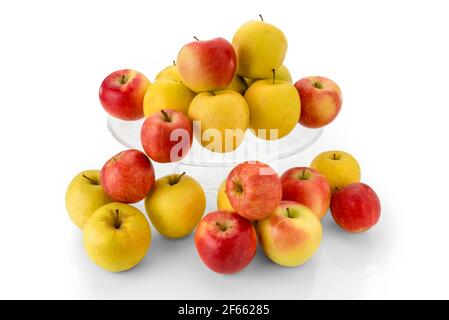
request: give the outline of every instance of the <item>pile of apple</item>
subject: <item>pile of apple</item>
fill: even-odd
[[[287,39],[280,29],[262,21],[251,21],[241,26],[235,34],[231,43],[222,38],[205,41],[196,40],[182,47],[173,65],[163,69],[152,84],[141,72],[128,69],[113,72],[102,81],[99,93],[101,104],[110,115],[126,121],[138,120],[146,116],[141,128],[141,141],[144,152],[132,149],[123,151],[108,160],[100,170],[88,170],[80,173],[71,181],[66,194],[66,207],[71,219],[83,232],[84,246],[89,257],[102,268],[115,272],[127,270],[138,264],[145,256],[151,245],[151,228],[144,214],[131,205],[145,199],[145,210],[152,224],[159,233],[168,238],[183,238],[195,230],[195,245],[202,260],[210,269],[225,274],[238,272],[249,264],[255,256],[257,239],[268,258],[282,266],[298,266],[310,259],[319,246],[322,235],[321,219],[330,207],[333,218],[340,227],[349,232],[363,232],[376,224],[380,215],[380,202],[375,192],[368,186],[360,182],[360,166],[350,154],[340,151],[328,151],[317,156],[309,167],[297,167],[289,169],[280,177],[269,165],[256,161],[248,161],[235,166],[220,187],[217,197],[217,210],[203,217],[206,206],[205,192],[196,180],[184,173],[167,175],[156,180],[152,161],[163,163],[179,161],[188,154],[194,137],[204,147],[213,152],[232,152],[240,145],[248,128],[259,138],[269,140],[280,139],[290,133],[298,123],[309,128],[320,128],[332,122],[340,111],[342,102],[341,91],[336,83],[324,77],[306,77],[293,84],[289,71],[283,64],[287,49]]]

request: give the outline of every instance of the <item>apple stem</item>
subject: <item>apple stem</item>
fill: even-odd
[[[193,38],[197,41],[201,41],[195,36]]]
[[[176,184],[179,183],[180,179],[187,173],[185,172],[182,173],[178,175],[174,178],[169,180],[169,183],[171,186]]]
[[[118,229],[120,228],[119,212],[119,209],[116,209],[115,212],[116,213],[115,220],[115,228]]]
[[[287,217],[290,218],[292,218],[290,211],[291,210],[287,207],[286,209],[287,213]]]
[[[161,110],[161,112],[163,115],[163,120],[166,122],[171,122],[171,119],[167,113],[168,112],[166,112],[163,110]]]
[[[262,22],[264,22],[264,21],[263,17],[260,13],[259,16]]]
[[[97,185],[98,184],[97,181],[94,180],[88,177],[83,174],[82,177],[90,181],[92,184]]]
[[[226,226],[221,224],[218,222],[216,222],[216,224],[220,229],[222,231],[226,231],[227,229],[227,227]]]
[[[171,61],[173,62],[173,66],[176,66],[176,61],[175,60]]]
[[[125,84],[127,80],[126,77],[126,75],[123,75],[120,80],[121,85],[122,84]]]
[[[215,96],[216,95],[215,92],[211,91],[212,96]]]
[[[333,156],[333,160],[337,160],[336,155],[334,152]]]
[[[303,180],[305,179],[306,170],[304,170],[302,171],[301,180]]]
[[[273,84],[275,84],[275,70],[273,67],[272,71],[273,77]]]

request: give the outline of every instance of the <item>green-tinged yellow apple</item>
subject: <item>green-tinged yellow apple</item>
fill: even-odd
[[[236,92],[231,90],[225,90],[216,92],[204,92],[199,94],[193,99],[189,108],[188,116],[194,122],[194,135],[201,145],[211,151],[216,152],[230,152],[235,150],[242,142],[249,123],[249,114],[248,105],[244,98]]]
[[[322,152],[314,158],[310,166],[325,176],[329,183],[332,191],[334,193],[339,190],[341,190],[346,186],[352,183],[359,182],[361,178],[361,170],[357,161],[353,156],[346,152],[340,151],[334,151],[330,151]]]
[[[244,78],[241,77],[237,75],[235,75],[231,83],[226,89],[235,91],[242,95],[244,95],[245,91],[247,90],[248,86]]]
[[[245,77],[244,79],[248,87],[252,85],[256,80],[257,82],[257,79],[253,79],[247,78]]]
[[[82,172],[75,176],[69,185],[66,194],[65,202],[68,213],[73,222],[80,228],[83,229],[85,223],[93,212],[100,207],[112,201],[105,193],[100,183],[100,170],[88,170]]]
[[[181,79],[175,63],[172,65],[167,67],[160,71],[156,76],[155,80],[162,79],[173,80],[177,81],[181,81]]]
[[[164,236],[170,238],[180,238],[189,235],[194,229],[200,220],[204,212],[206,204],[205,194],[200,184],[193,178],[184,174],[173,174],[165,176],[157,180],[152,190],[145,199],[145,205],[146,211],[154,227]]]
[[[83,237],[84,247],[91,260],[104,269],[113,272],[118,272],[130,269],[139,263],[144,257],[150,247],[151,241],[151,232],[150,227],[144,215],[141,211],[134,207],[123,203],[114,202],[105,205],[96,210],[87,221],[83,230]]]
[[[293,130],[297,123],[300,116],[301,108],[301,104],[298,92],[293,85],[287,82],[273,79],[267,79],[257,81],[250,86],[246,92],[244,97],[248,104],[250,115],[250,122],[249,126],[254,134],[260,138],[268,140],[273,140],[281,138],[285,136]]]
[[[272,69],[278,70],[282,64],[286,54],[287,48],[287,40],[283,32],[276,27],[268,23],[261,21],[249,21],[241,26],[234,35],[232,42],[237,58],[237,74],[244,77],[252,79],[262,79],[271,78]]]
[[[165,79],[158,79],[149,86],[145,94],[143,105],[145,117],[147,117],[154,113],[164,109],[170,109],[182,112],[187,115],[188,109],[191,102],[195,95],[195,93],[188,88],[180,81]]]
[[[280,68],[276,70],[276,72],[275,76],[276,80],[285,81],[291,83],[292,83],[292,78],[290,72],[286,66],[282,64]]]
[[[318,248],[320,244],[322,236],[322,227],[318,218],[306,206],[290,201],[282,201],[278,208],[269,216],[263,220],[259,220],[257,226],[260,243],[267,257],[276,263],[282,266],[291,267],[299,266],[311,258]]]
[[[218,210],[222,210],[235,211],[232,206],[229,199],[226,194],[226,178],[221,184],[218,190],[217,197],[217,208]]]

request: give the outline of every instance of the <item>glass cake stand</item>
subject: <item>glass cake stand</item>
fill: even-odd
[[[248,130],[242,143],[235,151],[226,153],[220,153],[212,152],[204,148],[194,139],[191,150],[185,158],[175,164],[174,172],[186,172],[200,182],[206,192],[210,192],[215,193],[221,183],[225,178],[233,166],[244,161],[252,160],[256,160],[270,164],[276,169],[276,161],[299,153],[317,141],[323,132],[323,129],[312,129],[304,127],[298,124],[286,137],[272,141],[268,141],[258,138]],[[144,119],[135,121],[125,121],[112,117],[108,117],[107,126],[113,137],[124,146],[131,148],[142,150],[140,139],[140,130]]]

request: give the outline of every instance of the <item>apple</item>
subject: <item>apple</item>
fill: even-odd
[[[141,128],[141,142],[144,150],[149,157],[154,161],[163,163],[179,161],[187,155],[191,147],[193,136],[193,129],[192,124],[188,117],[181,112],[169,109],[165,109],[155,113],[146,119]]]
[[[260,80],[256,81],[249,87],[244,96],[248,104],[249,110],[251,116],[249,125],[252,132],[259,138],[269,140],[273,140],[281,138],[285,136],[293,130],[297,124],[301,110],[301,102],[298,93],[293,85],[284,81],[275,80],[275,72],[273,69],[273,75],[272,79]]]
[[[235,273],[246,267],[253,259],[256,253],[256,246],[257,238],[255,230],[253,226],[250,222],[234,212],[224,210],[209,213],[202,219],[195,233],[195,245],[199,255],[208,268],[218,273],[227,274]]]
[[[331,205],[331,210],[332,216],[337,224],[346,231],[355,233],[366,231],[375,225],[378,221],[380,217],[381,207],[380,201],[377,195],[373,189],[364,183],[353,183],[348,185],[341,190],[337,192],[332,196]]]
[[[303,264],[311,258],[317,250],[320,244],[322,237],[322,227],[319,219],[306,206],[290,201],[282,201],[278,208],[270,215],[263,220],[259,220],[257,225],[260,243],[264,252],[270,260],[282,266],[293,267]]]
[[[87,221],[83,230],[83,239],[84,247],[90,259],[99,266],[108,271],[115,272],[121,272],[132,268],[140,262],[145,256],[150,247],[151,241],[151,232],[150,227],[145,217],[141,211],[134,207],[122,203],[114,202],[105,205],[97,209]]]
[[[316,76],[303,78],[294,84],[301,98],[301,103],[302,107],[301,116],[298,122],[303,126],[311,128],[319,128],[325,126],[333,121],[340,112],[342,103],[342,95],[339,86],[331,80],[324,77]]]
[[[241,26],[236,32],[232,40],[238,62],[237,69],[237,74],[243,77],[254,79],[264,79],[271,78],[272,69],[276,70],[280,68],[286,55],[287,47],[287,40],[283,32],[276,27],[268,23],[261,21],[249,21]]]
[[[287,82],[292,83],[292,78],[289,70],[288,69],[285,65],[281,65],[281,67],[275,71],[275,79],[281,81],[285,81]],[[248,87],[258,80],[263,80],[261,79],[257,79],[243,78]],[[270,79],[271,77],[273,75],[270,75]]]
[[[206,41],[196,41],[189,43],[182,47],[177,56],[177,69],[184,84],[195,92],[214,91],[225,89],[232,81],[234,77],[237,63],[235,53],[231,43],[222,38],[216,38]]]
[[[101,84],[99,91],[99,95],[100,101],[103,107],[110,115],[123,120],[138,120],[144,116],[143,109],[143,99],[150,82],[143,74],[137,71],[129,69],[124,69],[113,72],[105,78]]]
[[[296,202],[304,205],[310,209],[319,219],[323,218],[329,208],[331,197],[331,191],[330,186],[325,176],[321,174],[317,171],[311,168],[303,167],[295,167],[288,170],[281,176],[282,190],[282,199]]]
[[[361,175],[360,167],[356,159],[348,153],[343,151],[335,151],[331,150],[331,151],[322,152],[314,158],[310,166],[325,176],[330,185],[332,193],[342,189],[348,184],[360,181]]]
[[[179,238],[184,237],[191,233],[200,220],[204,212],[206,205],[205,194],[200,184],[193,178],[182,173],[183,174],[173,174],[165,176],[157,180],[154,187],[145,199],[145,205],[146,211],[153,225],[158,231],[162,235],[169,238]]]
[[[156,75],[155,80],[162,79],[172,80],[177,81],[181,81],[181,79],[178,71],[176,65],[175,61],[173,61],[173,65],[167,67],[162,70]]]
[[[246,83],[245,79],[237,75],[235,75],[232,81],[226,89],[235,91],[243,96],[246,91],[248,87],[247,83]]]
[[[85,223],[93,212],[100,207],[112,201],[105,193],[100,183],[100,171],[96,170],[88,170],[82,172],[75,176],[67,188],[65,200],[66,208],[71,219],[80,229],[83,229]]]
[[[191,102],[195,95],[195,93],[185,86],[181,81],[168,79],[158,79],[148,87],[143,100],[143,108],[145,116],[147,117],[161,110],[170,109],[182,112],[187,115],[188,109]]]
[[[107,195],[115,201],[126,203],[134,203],[144,199],[154,184],[155,176],[153,167],[149,158],[142,152],[137,150],[131,149],[119,153],[106,162],[101,171],[100,180]]]
[[[218,190],[217,197],[217,206],[218,210],[224,210],[235,211],[232,206],[227,195],[226,194],[226,178],[221,184]]]
[[[282,197],[282,187],[280,179],[276,172],[268,165],[257,161],[248,161],[237,165],[229,174],[226,181],[226,194],[232,206],[240,215],[249,220],[256,220],[263,219],[274,211],[278,206]]]
[[[201,145],[207,149],[214,152],[229,152],[233,151],[242,143],[249,123],[250,115],[247,103],[243,97],[235,91],[229,90],[214,92],[204,92],[199,94],[193,99],[189,108],[188,115],[194,124],[194,135]]]

